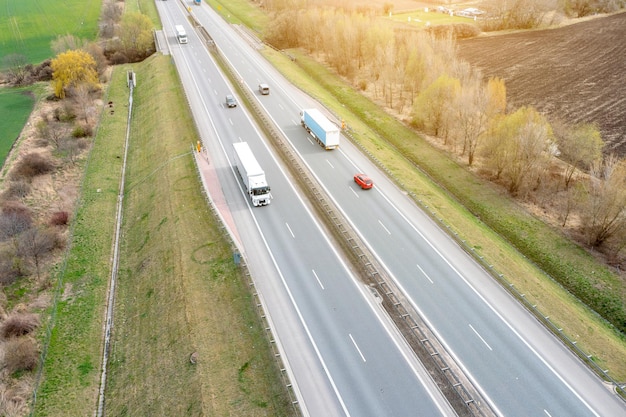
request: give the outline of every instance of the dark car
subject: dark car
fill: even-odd
[[[371,189],[373,186],[373,181],[366,175],[361,173],[354,175],[354,181],[363,189]]]
[[[226,105],[228,108],[237,107],[237,103],[233,95],[226,95],[226,100],[225,98]]]

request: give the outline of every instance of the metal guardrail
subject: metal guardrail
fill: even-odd
[[[252,92],[224,59],[212,40],[207,45],[218,63],[229,76],[229,78],[271,143],[275,151],[285,163],[309,201],[329,228],[338,244],[351,259],[359,271],[361,280],[372,288],[376,289],[383,301],[383,306],[405,338],[410,346],[420,359],[459,416],[478,416],[482,417],[495,416],[487,403],[464,375],[422,320],[415,310],[409,308],[406,301],[401,302],[395,291],[391,289],[393,285],[373,256],[368,252],[358,236],[351,228],[308,170],[280,131],[258,103]],[[198,27],[202,36],[210,39],[204,28]]]
[[[626,384],[621,384],[609,375],[609,370],[601,368],[594,360],[592,356],[578,346],[576,341],[572,339],[555,323],[534,304],[527,299],[524,293],[520,292],[504,275],[498,271],[480,255],[447,224],[444,219],[440,216],[413,193],[406,193],[416,202],[429,217],[441,225],[442,229],[451,237],[474,259],[488,272],[515,298],[541,323],[552,333],[557,337],[597,375],[610,383],[617,394],[626,402]],[[352,142],[361,149],[364,154],[383,171],[402,189],[407,189],[400,180],[358,141],[348,132],[344,132],[344,135],[349,136]],[[427,173],[406,157],[407,162],[413,166],[431,181],[436,183]],[[569,294],[572,294],[554,279],[543,272],[546,276]],[[448,196],[456,200],[452,194],[444,189]],[[400,155],[404,156],[399,150],[388,143]],[[512,243],[511,247],[516,248]]]
[[[270,348],[277,363],[283,383],[287,390],[292,407],[294,411],[293,417],[302,417],[303,415],[299,406],[299,402],[286,368],[282,359],[282,355],[277,345],[276,340],[273,334],[271,324],[265,312],[265,304],[257,290],[254,282],[243,257],[239,257],[239,250],[232,235],[226,225],[226,223],[207,190],[207,186],[203,185],[203,193],[210,209],[218,221],[224,234],[228,240],[237,263],[239,261],[243,277],[245,277],[247,284],[251,290],[251,294],[255,300],[258,316],[262,323]],[[196,159],[194,156],[194,164],[199,181],[204,184],[204,180]],[[192,153],[197,152],[192,145]]]

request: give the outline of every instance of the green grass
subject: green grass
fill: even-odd
[[[2,69],[3,57],[10,54],[21,54],[26,56],[28,61],[32,63],[38,63],[53,56],[49,43],[60,35],[72,34],[77,37],[92,40],[96,37],[98,30],[98,21],[101,9],[101,0],[30,1],[22,1],[4,0],[0,6],[0,69]]]
[[[422,9],[413,11],[394,13],[387,19],[400,23],[405,23],[415,28],[423,28],[429,26],[465,23],[470,24],[475,24],[474,19],[456,16],[450,16],[446,14],[434,12],[426,12]]]
[[[227,237],[207,208],[192,160],[191,147],[197,140],[193,122],[173,66],[169,57],[153,57],[135,67],[140,83],[136,91],[134,120],[132,125],[123,234],[124,240],[117,298],[116,326],[107,393],[107,414],[112,415],[145,416],[165,415],[287,415],[289,409],[266,338],[260,325],[249,289],[233,261],[232,250]],[[189,355],[198,352],[198,365],[189,364]]]
[[[2,88],[0,91],[0,113],[2,116],[0,119],[0,166],[3,164],[10,150],[23,128],[35,104],[35,96],[30,88],[24,88],[12,89]]]
[[[242,0],[235,0],[226,2],[217,0],[202,0],[205,1],[215,9],[222,14],[222,16],[231,23],[236,24],[242,24],[257,32],[261,32],[271,21],[267,14],[261,11],[258,7],[251,5],[250,2]]]
[[[42,383],[38,390],[37,400],[34,416],[83,416],[93,414],[99,382],[102,345],[105,298],[110,272],[111,246],[113,241],[114,223],[126,123],[125,103],[127,91],[124,80],[124,71],[115,71],[105,101],[113,100],[116,111],[112,116],[108,111],[104,113],[88,161],[81,192],[81,199],[76,209],[70,249],[66,265],[59,273],[58,301],[56,315],[44,366]]]
[[[189,150],[197,137],[174,67],[168,57],[155,56],[140,64],[115,68],[105,100],[114,102],[115,113],[105,110],[87,168],[68,262],[62,277],[61,294],[34,416],[82,416],[92,414],[95,409],[100,370],[103,317],[114,226],[115,206],[123,152],[127,103],[126,70],[133,67],[140,81],[135,92],[126,188],[120,264],[106,402],[107,416],[202,415],[281,416],[290,414],[290,406],[247,284],[234,264],[230,243],[206,205]],[[198,352],[198,363],[194,366],[188,362],[191,352]]]

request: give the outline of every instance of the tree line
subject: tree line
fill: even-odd
[[[393,26],[370,10],[350,10],[330,8],[289,8],[280,2],[280,8],[265,36],[266,41],[280,49],[301,48],[333,68],[340,75],[405,121],[433,138],[464,161],[471,168],[475,168],[506,188],[512,196],[525,200],[542,192],[558,195],[563,201],[557,214],[563,227],[575,227],[582,243],[617,255],[626,243],[626,185],[618,174],[626,163],[616,156],[603,154],[603,142],[597,127],[591,124],[570,125],[557,121],[550,121],[531,106],[508,109],[505,82],[498,78],[485,80],[481,72],[457,58],[457,46],[451,30],[443,37],[440,32],[408,30]]]

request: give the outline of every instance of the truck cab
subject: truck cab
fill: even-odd
[[[181,25],[177,25],[175,26],[176,36],[179,44],[184,44],[188,43],[188,40],[186,32],[183,26]]]

